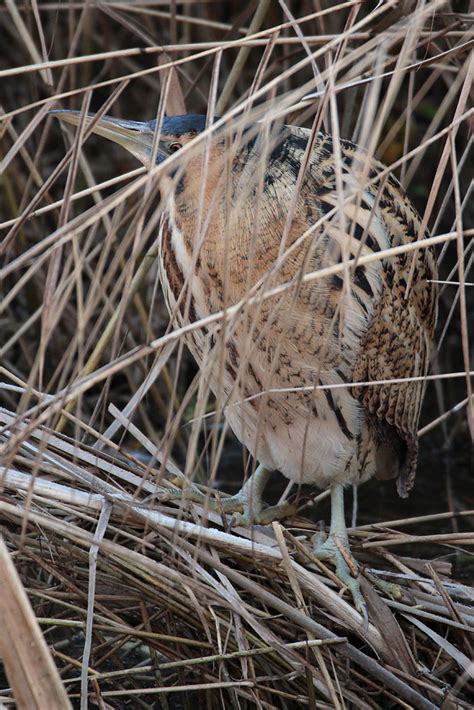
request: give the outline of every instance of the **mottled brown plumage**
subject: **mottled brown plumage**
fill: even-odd
[[[435,258],[430,249],[420,249],[414,257],[405,254],[353,270],[346,284],[342,273],[292,289],[277,302],[267,301],[251,312],[253,332],[250,343],[248,318],[237,319],[234,334],[226,338],[225,379],[220,382],[218,370],[210,381],[216,394],[221,386],[230,403],[238,403],[272,389],[417,377],[426,375],[435,320],[436,300],[435,286],[427,281],[436,277]],[[192,268],[188,317],[193,321],[240,301],[276,262],[309,132],[297,127],[283,128],[267,160],[258,141],[239,147],[228,178],[226,141],[212,143],[206,189],[201,193],[202,153],[187,162],[178,193],[171,192],[163,219],[162,277],[172,313],[180,299],[176,322],[183,324],[186,298],[181,289]],[[398,476],[400,492],[405,495],[413,483],[417,454],[416,432],[422,398],[422,382],[315,391],[311,394],[292,393],[268,395],[228,408],[227,416],[236,434],[267,468],[278,468],[291,478],[326,485],[335,479],[344,482],[363,480],[374,473],[384,478]],[[351,201],[344,205],[345,231],[339,214],[333,143],[330,137],[319,133],[300,189],[285,247],[292,248],[304,232],[330,213],[334,213],[281,265],[271,284],[287,282],[296,276],[334,264],[344,256],[351,258],[417,240],[419,235],[420,219],[395,178],[375,179],[385,168],[374,160],[365,165],[367,155],[346,140],[340,143],[344,189],[358,188],[357,179],[364,170],[371,185],[363,191],[357,211]],[[326,466],[313,464],[322,445],[317,435],[331,437],[330,429],[338,432],[335,451],[326,453]],[[206,347],[206,335],[195,331],[189,338],[189,345],[199,363]],[[196,226],[200,195],[208,224],[200,233]],[[295,437],[298,452],[305,448],[313,461],[295,461]],[[302,442],[307,428],[317,428],[312,442]],[[189,134],[168,136],[184,143],[193,136]],[[413,268],[412,286],[405,297],[410,269]],[[260,226],[256,228],[253,215],[259,210]],[[255,196],[263,181],[258,206]],[[333,466],[342,460],[339,472]]]
[[[320,132],[315,138],[304,171],[300,172],[311,135],[305,128],[254,125],[239,135],[238,129],[217,131],[161,176],[162,204],[160,274],[168,307],[177,326],[197,320],[247,299],[250,292],[253,300],[216,332],[200,328],[187,333],[187,343],[198,363],[207,369],[211,388],[225,407],[226,418],[237,436],[267,471],[277,469],[293,480],[338,489],[333,518],[339,517],[339,529],[331,527],[331,535],[345,535],[341,528],[342,484],[362,482],[374,474],[382,478],[397,477],[399,494],[406,495],[413,484],[417,457],[417,429],[423,393],[423,381],[366,386],[358,383],[421,377],[427,373],[436,318],[436,257],[429,247],[360,265],[359,258],[421,239],[419,217],[396,179],[361,149],[344,139],[335,146],[331,137]],[[146,163],[150,155],[155,125],[102,119],[97,131],[128,148]],[[187,116],[164,119],[157,158],[159,162],[188,144],[205,129],[205,117]],[[342,262],[342,271],[305,281],[303,276]],[[262,298],[265,291],[283,283],[291,286],[273,298]],[[320,557],[337,556],[337,550],[327,542]],[[63,112],[58,117],[77,123],[77,115]]]

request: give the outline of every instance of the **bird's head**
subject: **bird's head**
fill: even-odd
[[[174,154],[183,151],[182,156],[170,161],[169,168],[160,175],[161,186],[167,194],[174,194],[178,204],[189,211],[195,206],[204,186],[206,205],[217,193],[229,195],[225,185],[229,177],[233,182],[231,193],[236,204],[254,192],[260,175],[259,162],[261,154],[260,141],[265,145],[264,156],[265,163],[273,156],[272,150],[282,144],[287,136],[287,127],[272,123],[268,133],[255,121],[248,123],[238,121],[216,126],[212,132],[208,132],[209,140],[194,141],[206,128],[207,120],[205,115],[191,114],[177,115],[165,117],[159,127],[156,120],[142,122],[115,118],[108,116],[97,118],[96,114],[88,113],[84,118],[80,111],[56,110],[49,113],[63,122],[79,126],[84,119],[86,128],[90,126],[93,133],[119,144],[148,168],[153,154],[157,164],[161,163]],[[195,145],[186,149],[192,141]],[[276,149],[277,161],[280,153]]]
[[[153,120],[144,122],[119,119],[107,116],[98,119],[93,126],[92,132],[116,143],[125,148],[144,164],[148,165],[153,151],[154,139],[157,129],[157,121]],[[202,115],[192,114],[165,117],[162,122],[159,140],[156,150],[156,163],[162,162],[168,157],[182,148],[206,128],[206,117]],[[70,110],[57,110],[49,112],[63,122],[78,126],[81,120],[81,112]],[[89,113],[85,118],[86,126],[94,122],[95,114]]]

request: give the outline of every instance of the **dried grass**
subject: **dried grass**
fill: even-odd
[[[10,42],[2,44],[1,164],[4,198],[1,218],[0,404],[0,528],[73,706],[130,707],[296,707],[471,707],[473,588],[452,577],[452,561],[458,573],[468,569],[474,535],[471,531],[474,502],[465,477],[455,482],[456,451],[466,450],[463,466],[467,473],[474,406],[471,384],[473,231],[468,210],[472,187],[469,183],[471,35],[465,2],[314,3],[304,0],[296,7],[282,0],[278,3],[225,3],[220,9],[209,3],[147,3],[7,3],[0,10],[0,26]],[[184,110],[234,117],[234,127],[256,118],[277,119],[354,138],[401,176],[432,235],[428,240],[356,260],[360,263],[439,244],[441,311],[437,355],[427,385],[430,408],[419,436],[440,452],[434,473],[421,467],[420,475],[447,481],[435,514],[420,509],[394,521],[376,504],[351,531],[351,544],[364,571],[363,588],[371,616],[366,629],[333,571],[311,556],[310,542],[324,497],[287,489],[298,510],[281,526],[229,529],[229,518],[206,509],[207,481],[220,488],[228,474],[240,478],[250,467],[221,421],[224,402],[210,399],[205,369],[197,373],[182,344],[185,330],[202,327],[231,328],[234,316],[295,287],[267,278],[242,302],[182,329],[170,325],[156,277],[156,226],[161,213],[157,185],[160,168],[137,168],[117,148],[92,142],[86,122],[74,136],[65,130],[66,151],[47,110],[67,106],[130,118],[151,118]],[[173,503],[172,495],[184,477],[204,493],[203,505]],[[23,706],[14,677],[0,681],[0,704]],[[394,599],[376,584],[381,579],[398,583],[402,597]],[[308,281],[351,268],[345,263],[305,276]],[[222,453],[231,450],[239,464],[223,464]],[[11,598],[23,599],[18,577]],[[26,669],[34,676],[34,660],[26,655]]]
[[[71,700],[78,696],[81,679],[80,659],[85,646],[93,645],[95,661],[88,678],[101,698],[140,696],[149,703],[154,693],[178,693],[211,689],[232,689],[238,698],[278,704],[278,698],[308,703],[312,694],[335,706],[380,707],[395,699],[414,707],[434,707],[443,700],[470,707],[459,672],[469,674],[473,589],[449,580],[451,565],[442,559],[447,548],[474,544],[474,534],[415,535],[406,533],[404,527],[423,524],[424,517],[356,528],[352,535],[354,549],[369,581],[363,584],[371,618],[368,628],[339,591],[337,577],[311,556],[309,541],[315,527],[299,516],[285,528],[275,522],[272,528],[225,530],[226,518],[191,503],[181,507],[168,500],[173,484],[155,485],[159,472],[123,458],[107,456],[40,427],[19,448],[16,465],[3,472],[4,495],[0,505],[4,537],[21,572],[42,628],[61,667],[61,674]],[[399,584],[402,595],[397,601],[373,590],[378,578]],[[400,556],[389,549],[413,551],[413,543],[430,551],[427,558]],[[2,426],[14,419],[1,411]]]

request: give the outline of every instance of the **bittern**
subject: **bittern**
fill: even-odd
[[[334,141],[330,135],[297,127],[256,122],[244,128],[221,125],[196,139],[206,128],[206,117],[198,115],[164,117],[155,143],[156,121],[139,122],[100,117],[92,130],[124,147],[147,166],[152,158],[162,164],[159,272],[168,309],[179,326],[224,310],[224,321],[216,328],[197,327],[186,332],[186,341],[199,366],[204,367],[215,357],[209,375],[210,388],[225,404],[225,419],[259,465],[238,494],[222,501],[226,511],[239,511],[238,523],[265,523],[280,511],[262,507],[262,493],[272,471],[279,471],[293,481],[331,489],[331,520],[329,534],[316,536],[314,555],[335,562],[337,575],[350,589],[358,609],[365,610],[349,546],[344,514],[343,487],[376,476],[382,479],[396,478],[400,495],[406,496],[414,481],[418,452],[417,429],[437,312],[436,267],[434,250],[424,247],[384,256],[383,251],[422,240],[420,218],[395,177],[363,149],[346,140]],[[78,125],[80,112],[57,111],[58,119]],[[226,321],[226,309],[240,303]]]

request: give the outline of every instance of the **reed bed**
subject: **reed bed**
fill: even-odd
[[[351,531],[352,544],[365,575],[364,588],[371,619],[367,626],[342,592],[334,573],[312,557],[310,539],[316,526],[297,515],[284,526],[227,529],[230,519],[191,502],[184,506],[172,502],[176,471],[156,485],[160,472],[131,459],[106,454],[39,426],[19,448],[15,464],[4,471],[1,507],[3,537],[25,582],[35,613],[72,702],[89,687],[92,703],[134,703],[154,707],[157,701],[175,707],[182,703],[261,704],[263,708],[300,703],[325,707],[459,707],[470,707],[469,683],[474,594],[472,588],[452,580],[446,550],[473,545],[474,533],[416,534],[425,517],[362,526]],[[380,579],[397,585],[392,595],[377,588]],[[15,415],[0,411],[2,425],[10,425]],[[0,697],[5,704],[12,698],[5,687]],[[420,548],[428,552],[423,558],[413,553]]]
[[[474,427],[472,384],[473,238],[469,165],[472,113],[469,103],[472,37],[468,2],[268,2],[48,2],[18,3],[7,0],[0,9],[1,45],[0,170],[3,192],[0,232],[2,307],[0,311],[0,603],[0,651],[7,675],[0,675],[0,704],[6,707],[165,707],[468,708],[472,707],[474,593],[471,584],[474,501],[468,473]],[[311,539],[326,513],[324,492],[280,486],[271,496],[292,502],[293,512],[283,521],[246,530],[219,511],[219,501],[253,466],[223,422],[224,403],[210,395],[205,367],[199,372],[183,345],[184,329],[206,327],[220,333],[241,310],[241,303],[182,329],[168,318],[156,272],[159,168],[140,168],[118,148],[60,128],[47,113],[52,108],[73,108],[141,120],[189,112],[232,118],[234,128],[253,120],[280,120],[353,138],[394,170],[415,203],[439,253],[440,316],[422,426],[419,480],[427,499],[397,515],[377,501],[364,508],[362,487],[350,534],[370,615],[366,625],[332,569],[311,556]],[[251,293],[248,300],[277,297],[283,287],[272,285],[263,296]],[[202,494],[201,503],[173,497],[180,490]],[[373,484],[385,497],[388,484]]]

